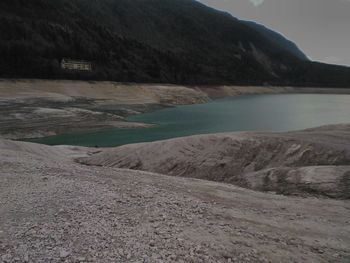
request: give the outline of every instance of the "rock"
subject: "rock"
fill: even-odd
[[[5,254],[1,256],[1,260],[6,263],[11,262],[12,257],[11,256],[10,254]]]
[[[67,258],[71,253],[71,251],[70,250],[62,249],[59,254],[60,258]]]
[[[155,246],[155,242],[156,241],[152,240],[149,242],[149,246],[154,247]]]
[[[86,261],[86,258],[84,257],[78,257],[76,258],[77,262],[82,262]]]

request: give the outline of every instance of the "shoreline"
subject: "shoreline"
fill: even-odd
[[[350,89],[343,88],[285,87],[230,86],[183,86],[168,84],[142,84],[109,82],[57,80],[35,80],[31,79],[11,80],[0,79],[0,104],[3,108],[0,112],[0,138],[20,140],[33,139],[79,132],[102,130],[108,128],[132,128],[147,127],[151,124],[130,122],[125,119],[130,116],[140,114],[174,106],[206,103],[214,99],[242,96],[270,94],[350,94]]]
[[[232,97],[252,95],[275,94],[339,94],[350,95],[350,89],[340,88],[325,88],[303,87],[304,88],[296,87],[281,87],[277,86],[273,87],[261,87],[249,86],[245,87],[239,86],[215,86],[211,87],[201,87],[198,89],[204,92],[212,99],[219,98]]]
[[[107,262],[113,260],[120,262],[136,261],[143,262],[146,256],[151,258],[154,253],[180,255],[174,261],[188,261],[187,255],[191,252],[195,258],[203,258],[202,262],[229,262],[227,257],[232,255],[247,262],[260,262],[264,257],[266,262],[346,262],[350,255],[349,202],[349,178],[350,166],[344,164],[349,162],[349,128],[325,127],[319,131],[295,133],[292,142],[289,134],[284,134],[282,142],[276,134],[256,135],[241,134],[198,136],[168,141],[161,145],[152,144],[128,146],[117,149],[90,149],[82,147],[60,146],[54,147],[38,144],[0,140],[0,213],[1,217],[0,234],[7,261],[12,262],[15,257],[22,257],[32,262],[49,260],[74,262],[78,261]],[[77,158],[84,158],[89,165],[78,163]],[[158,174],[142,170],[162,170]],[[316,143],[305,142],[305,136]],[[293,162],[293,167],[282,167],[282,162],[288,166]],[[279,151],[274,156],[269,155],[275,150]],[[168,176],[170,170],[177,173]],[[198,173],[202,179],[194,179]],[[239,148],[243,139],[246,144]],[[319,162],[322,166],[313,166]]]

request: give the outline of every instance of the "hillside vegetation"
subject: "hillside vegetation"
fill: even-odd
[[[98,1],[84,0],[1,0],[0,5],[0,78],[47,78],[111,80],[126,82],[151,82],[193,84],[268,84],[315,86],[350,86],[350,68],[333,66],[308,61],[305,55],[291,42],[280,35],[262,26],[239,20],[226,13],[217,11],[193,0],[102,0]],[[93,63],[93,72],[84,74],[62,71],[59,66],[59,61],[64,57],[89,60]]]

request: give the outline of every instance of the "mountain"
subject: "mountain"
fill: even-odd
[[[268,38],[281,48],[285,49],[286,51],[291,53],[295,56],[302,60],[308,60],[307,56],[301,51],[295,43],[291,41],[286,38],[281,34],[274,31],[264,26],[253,21],[245,21],[246,24],[252,27],[258,31],[267,38]]]
[[[126,82],[152,82],[194,84],[234,84],[259,85],[268,83],[273,85],[350,86],[350,69],[346,67],[334,66],[308,61],[305,55],[294,44],[280,35],[262,26],[237,19],[227,13],[215,10],[193,0],[38,0],[1,0],[0,5],[0,78],[58,78],[81,79],[112,80]],[[60,61],[64,57],[87,60],[93,62],[93,71],[89,73],[66,72],[60,69]]]

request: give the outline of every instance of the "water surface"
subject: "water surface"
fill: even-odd
[[[350,122],[350,95],[301,94],[283,94],[279,95],[266,95],[246,96],[217,100],[205,104],[180,106],[134,116],[127,119],[131,121],[151,123],[158,124],[152,128],[122,129],[108,129],[97,132],[90,132],[61,135],[31,140],[37,142],[52,145],[58,145],[62,144],[69,145],[92,146],[107,147],[140,142],[146,142],[190,135],[222,132],[245,131],[284,131],[297,130],[329,124]]]

